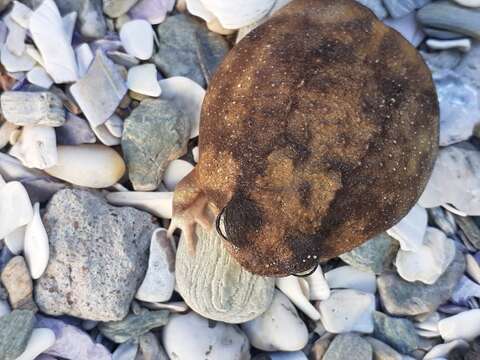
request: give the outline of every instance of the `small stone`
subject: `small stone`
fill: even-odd
[[[138,340],[139,342],[138,354],[136,360],[169,360],[168,356],[166,355],[165,351],[159,342],[156,336],[151,332],[141,335]]]
[[[383,0],[384,5],[392,17],[397,18],[407,15],[415,10],[424,6],[432,0]]]
[[[55,336],[52,330],[44,328],[37,328],[32,331],[31,336],[24,351],[16,360],[34,360],[39,355],[52,346],[55,342]]]
[[[376,310],[373,315],[374,325],[374,337],[385,342],[402,353],[406,354],[413,351],[419,347],[419,341],[412,322],[407,319],[405,319],[390,317]]]
[[[156,68],[154,64],[143,64],[137,66],[131,67],[128,72],[127,85],[130,90],[143,95],[154,97],[158,97],[161,93],[161,89],[159,83],[157,79],[157,72]]]
[[[391,237],[387,233],[382,233],[349,252],[339,256],[345,262],[363,271],[372,271],[378,275],[382,273],[386,270],[391,267],[391,264],[398,250],[398,242]]]
[[[46,71],[45,71],[43,67],[39,66],[35,66],[34,68],[27,73],[27,79],[31,84],[36,85],[45,89],[49,89],[50,87],[53,83],[53,81]]]
[[[106,194],[107,201],[113,205],[120,206],[130,206],[148,212],[157,217],[165,219],[172,219],[173,203],[173,192],[149,192],[127,191],[120,191]]]
[[[438,325],[439,331],[443,339],[447,342],[454,340],[461,339],[468,341],[471,341],[480,335],[480,309],[474,309],[440,320]]]
[[[401,249],[407,251],[418,251],[421,247],[423,243],[425,234],[427,229],[428,215],[426,210],[417,204],[409,212],[401,221],[387,231],[387,234],[399,241]]]
[[[373,11],[379,20],[382,20],[388,16],[387,10],[385,8],[383,4],[382,0],[358,0],[356,1],[367,7],[372,11]]]
[[[103,3],[103,10],[105,14],[112,18],[117,18],[124,14],[128,12],[130,8],[136,4],[138,0],[104,0]]]
[[[471,217],[459,216],[455,216],[455,220],[457,225],[459,226],[461,230],[468,240],[476,249],[480,249],[480,228]]]
[[[143,19],[147,20],[151,24],[158,24],[164,21],[168,12],[172,11],[175,4],[175,0],[141,0],[129,10],[129,14],[132,19]]]
[[[404,357],[388,345],[379,340],[372,337],[365,337],[364,339],[368,341],[372,347],[373,351],[373,359],[378,360],[404,360]]]
[[[25,261],[22,256],[16,256],[9,261],[1,273],[1,280],[8,294],[10,304],[13,309],[20,309],[36,311],[36,306],[33,300],[32,294],[33,290],[33,284]]]
[[[469,307],[469,300],[474,297],[480,298],[480,285],[466,277],[467,276],[463,276],[457,284],[451,296],[450,301],[455,304],[462,306]]]
[[[314,360],[322,360],[322,359],[330,344],[335,335],[333,334],[327,333],[321,337],[317,340],[316,340],[311,349],[309,354],[311,359]]]
[[[153,311],[144,310],[141,314],[137,315],[133,314],[128,315],[124,320],[107,322],[99,324],[98,328],[103,335],[115,343],[123,343],[136,338],[146,333],[151,330],[167,324],[168,320],[169,312],[165,310]]]
[[[141,60],[147,60],[151,58],[153,54],[153,30],[150,24],[145,20],[133,20],[126,23],[122,26],[119,34],[123,46],[127,53]]]
[[[126,342],[121,344],[116,348],[111,357],[111,360],[133,360],[137,359],[138,348],[139,346],[138,344],[132,341],[130,342]]]
[[[445,30],[441,30],[433,28],[425,27],[423,27],[423,31],[424,31],[426,35],[433,38],[445,40],[451,40],[463,38],[464,36],[465,35]]]
[[[344,288],[357,290],[369,293],[375,294],[376,290],[376,278],[374,273],[369,271],[365,271],[359,270],[351,266],[341,266],[325,273],[325,277],[327,281],[330,288],[335,289]]]
[[[228,51],[229,47],[226,41],[222,36],[212,33],[203,25],[198,22],[193,18],[184,14],[178,14],[169,17],[162,23],[158,26],[157,31],[159,38],[159,49],[153,60],[163,74],[168,77],[177,76],[183,76],[191,79],[203,87],[208,83]]]
[[[57,143],[59,145],[73,145],[88,144],[92,144],[96,142],[96,137],[94,133],[91,129],[86,120],[73,114],[68,113],[66,119],[65,124],[55,129],[56,133]]]
[[[467,350],[469,346],[467,342],[463,340],[455,340],[450,342],[434,346],[425,356],[423,359],[426,360],[433,360],[445,357],[454,349],[458,349]],[[469,359],[468,357],[462,357],[462,360]],[[452,360],[453,358],[448,357]]]
[[[432,285],[426,285],[419,282],[410,283],[404,280],[396,274],[390,272],[382,274],[377,280],[377,284],[381,300],[386,310],[393,315],[416,315],[435,311],[438,307],[449,299],[455,288],[465,269],[465,261],[463,255],[458,250],[453,261],[442,276]]]
[[[49,237],[52,254],[46,271],[35,284],[35,300],[44,313],[52,315],[66,314],[84,319],[101,321],[120,320],[126,316],[131,302],[147,268],[147,257],[151,234],[156,227],[150,215],[132,208],[111,207],[98,193],[74,189],[66,189],[56,193],[50,201],[43,219],[45,227]]]
[[[74,12],[78,13],[78,30],[83,37],[91,39],[97,39],[102,38],[105,36],[107,28],[102,9],[102,0],[56,0],[56,2],[62,15],[65,15]]]
[[[174,191],[176,185],[194,169],[194,166],[188,162],[184,160],[177,159],[170,162],[165,171],[163,179],[163,184],[164,182],[166,188],[170,191]]]
[[[25,310],[14,310],[14,311],[0,318],[0,358],[3,360],[15,360],[23,353],[31,336],[35,322],[35,317],[33,312]]]
[[[319,265],[316,270],[311,274],[304,279],[308,285],[308,290],[309,294],[308,299],[311,300],[325,300],[329,298],[330,294],[330,288]]]
[[[322,360],[342,360],[346,359],[353,360],[372,360],[373,356],[372,347],[366,340],[359,336],[355,334],[342,334],[336,336],[330,345]]]
[[[189,120],[182,111],[169,101],[160,99],[146,99],[135,109],[125,121],[122,139],[122,147],[129,172],[129,176],[135,190],[140,191],[151,191],[157,189],[161,182],[165,170],[169,162],[186,154],[188,141],[191,131],[191,125]]]

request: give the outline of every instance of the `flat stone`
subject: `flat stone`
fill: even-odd
[[[372,360],[373,354],[372,350],[372,346],[365,340],[361,337],[355,334],[342,334],[336,336],[330,345],[322,360],[343,360],[347,359],[352,360]]]
[[[78,30],[83,37],[91,39],[97,39],[102,38],[106,35],[107,27],[103,12],[101,0],[56,0],[56,3],[62,15],[65,15],[74,12],[76,12],[78,16]]]
[[[8,294],[10,304],[13,309],[20,309],[36,311],[37,309],[32,297],[33,285],[27,265],[23,257],[21,256],[16,256],[9,261],[1,273],[1,280]]]
[[[410,320],[398,318],[390,317],[376,310],[373,315],[374,323],[374,337],[385,342],[402,353],[407,354],[413,351],[419,347],[419,340],[412,322]]]
[[[404,357],[388,345],[379,340],[372,337],[365,337],[364,339],[368,341],[372,347],[374,356],[373,359],[378,360],[404,360]]]
[[[432,0],[383,0],[384,5],[392,17],[397,18],[407,15],[417,9],[422,7]]]
[[[138,339],[138,354],[136,360],[169,360],[168,356],[163,348],[160,344],[158,338],[151,332],[141,335]]]
[[[179,14],[169,17],[157,27],[157,31],[159,38],[159,46],[158,52],[152,59],[166,77],[179,76],[183,76],[189,78],[204,87],[209,81],[230,48],[223,37],[217,34],[210,32],[207,28],[192,17],[184,14]]]
[[[127,53],[141,60],[146,60],[150,59],[153,53],[153,48],[154,36],[152,26],[145,20],[139,19],[141,20],[135,20],[129,21],[122,25],[119,33],[122,44]]]
[[[388,16],[387,10],[386,10],[384,5],[383,4],[382,0],[355,0],[370,9],[380,20],[382,20]]]
[[[337,289],[341,288],[352,289],[374,294],[376,291],[376,278],[374,273],[370,271],[363,271],[351,266],[340,266],[325,273],[325,277],[331,289]]]
[[[111,207],[100,194],[83,190],[67,189],[56,193],[48,204],[43,220],[50,241],[51,256],[47,269],[35,286],[35,300],[44,313],[52,315],[66,314],[88,320],[109,321],[121,320],[126,316],[131,302],[147,268],[148,250],[151,235],[156,226],[150,214],[131,208]]]
[[[472,217],[455,216],[456,223],[459,227],[468,240],[476,249],[480,250],[480,229],[476,222],[474,221]]]
[[[14,310],[14,311],[0,318],[0,358],[3,360],[14,360],[22,354],[26,347],[29,339],[32,333],[35,322],[35,317],[33,312],[25,310]]]
[[[124,122],[124,131],[122,137],[122,147],[129,172],[129,176],[135,190],[140,191],[152,191],[158,188],[162,180],[163,174],[169,162],[186,154],[188,141],[191,131],[191,124],[187,116],[171,102],[161,99],[146,99],[136,108]]]
[[[463,274],[466,266],[463,254],[457,251],[454,259],[445,272],[433,285],[427,285],[420,282],[411,283],[404,280],[397,274],[390,272],[382,274],[377,280],[377,284],[381,300],[386,310],[393,315],[416,315],[435,311],[439,306],[447,301],[453,292],[456,285]]]

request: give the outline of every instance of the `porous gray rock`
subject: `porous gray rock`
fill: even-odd
[[[390,317],[376,310],[373,315],[374,325],[374,337],[385,342],[402,353],[407,354],[415,350],[419,347],[419,339],[416,333],[414,325],[410,320],[403,318],[398,318]]]
[[[84,319],[100,321],[110,321],[121,320],[127,315],[130,304],[147,268],[149,242],[152,232],[157,227],[151,215],[142,211],[128,207],[111,207],[99,193],[76,189],[65,189],[55,194],[49,203],[43,219],[45,227],[49,237],[51,257],[45,273],[35,284],[35,300],[44,313],[52,315],[66,314]]]
[[[35,317],[33,312],[26,310],[14,310],[14,311],[0,318],[0,359],[5,360],[14,360],[22,354],[26,347],[35,323]]]
[[[361,337],[355,334],[351,333],[337,335],[329,345],[329,347],[322,360],[343,360],[347,359],[352,360],[372,360],[373,353],[372,350],[372,346],[365,340]]]

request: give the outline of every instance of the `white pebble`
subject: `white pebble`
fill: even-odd
[[[193,158],[195,163],[198,163],[199,159],[199,150],[198,146],[197,146],[193,148],[192,151]]]
[[[34,68],[27,73],[27,79],[30,83],[46,89],[49,89],[50,87],[53,83],[53,81],[46,71],[40,66],[35,66]]]
[[[153,51],[153,30],[151,25],[146,20],[134,20],[128,22],[123,25],[120,31],[120,37],[123,46],[127,52],[141,60],[146,60],[152,57]]]
[[[37,328],[33,330],[33,331],[26,348],[22,354],[14,360],[33,360],[39,355],[49,348],[54,344],[56,339],[53,331],[47,328]]]
[[[309,300],[323,300],[327,299],[330,295],[330,289],[328,284],[323,274],[322,270],[320,266],[318,266],[314,273],[306,277],[305,279],[309,286]]]
[[[475,309],[460,313],[456,315],[443,319],[439,321],[439,331],[443,339],[447,342],[459,339],[470,341],[474,340],[478,336],[480,335],[480,309]]]
[[[342,266],[329,271],[330,272],[325,273],[325,277],[327,281],[330,288],[334,289],[342,288],[359,290],[364,292],[369,293],[375,294],[376,290],[376,278],[374,273],[360,270],[355,268],[352,266]]]
[[[93,61],[94,59],[94,55],[90,47],[87,43],[83,43],[75,48],[75,53],[78,65],[78,72],[79,78],[81,78],[87,73],[88,69]]]
[[[163,219],[172,219],[173,203],[173,192],[146,192],[122,191],[120,192],[113,192],[106,195],[107,201],[113,205],[120,206],[131,206],[148,212]]]
[[[32,221],[27,225],[25,234],[24,249],[24,253],[30,272],[32,279],[39,279],[44,272],[48,264],[49,256],[49,244],[48,237],[40,216],[39,207],[39,203],[35,203],[34,208],[34,213]]]
[[[28,224],[33,217],[33,209],[28,195],[24,187],[20,182],[12,181],[1,187],[0,188],[0,238],[3,238],[10,233],[20,227]]]
[[[174,160],[169,163],[164,173],[163,180],[166,187],[169,191],[173,191],[179,182],[193,170],[195,167],[188,162],[183,160],[177,159],[179,160]]]
[[[128,71],[127,81],[127,85],[130,90],[135,92],[141,94],[152,97],[156,97],[160,96],[161,92],[161,88],[157,79],[157,71],[155,65],[150,63],[131,67]]]

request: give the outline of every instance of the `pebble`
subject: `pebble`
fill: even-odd
[[[5,300],[0,300],[0,318],[10,313],[11,311],[11,309],[7,301]]]
[[[98,193],[74,189],[67,189],[57,192],[49,202],[43,220],[50,241],[51,257],[44,275],[35,283],[35,300],[44,313],[52,315],[65,314],[90,320],[105,321],[121,320],[126,316],[131,302],[147,268],[147,257],[151,234],[156,227],[150,215],[132,208],[111,207]]]
[[[307,282],[309,290],[309,294],[308,299],[311,300],[326,300],[330,295],[330,288],[320,266],[318,266],[316,270],[310,275],[303,279]]]
[[[480,285],[474,282],[467,277],[463,276],[457,284],[451,296],[451,302],[458,305],[463,306],[469,306],[469,300],[474,297],[480,298]]]
[[[148,267],[145,277],[136,294],[136,299],[147,302],[164,302],[170,300],[175,286],[175,250],[167,237],[167,233],[165,229],[157,229],[152,234],[150,247]]]
[[[168,163],[186,154],[188,141],[191,131],[191,125],[184,113],[168,100],[158,99],[146,99],[135,109],[125,121],[122,139],[122,148],[129,172],[129,177],[136,191],[152,191],[157,189],[161,182]]]
[[[161,23],[165,20],[167,13],[172,11],[175,4],[175,0],[140,0],[131,8],[129,12],[129,16],[133,19],[142,19],[146,20],[151,24],[157,24]]]
[[[79,78],[83,78],[86,74],[88,71],[89,66],[90,66],[94,59],[94,55],[90,47],[87,43],[83,43],[75,48],[75,52],[78,65],[78,70]]]
[[[129,191],[125,192],[121,192],[114,192],[106,194],[107,201],[113,205],[122,206],[131,206],[148,212],[157,217],[165,219],[172,219],[173,203],[173,192],[145,192]]]
[[[251,345],[260,350],[269,351],[295,351],[303,349],[307,343],[308,339],[308,330],[305,324],[298,314],[294,306],[283,293],[275,289],[275,292],[272,303],[268,310],[253,320],[244,323],[240,326],[247,336]]]
[[[113,353],[111,359],[112,360],[135,360],[137,355],[139,346],[137,343],[133,342],[127,342],[120,344]]]
[[[23,353],[26,348],[32,333],[35,322],[35,317],[33,312],[25,310],[14,310],[14,311],[4,316],[0,317],[0,358],[3,360],[15,360]]]
[[[462,232],[468,240],[469,243],[473,245],[476,249],[480,249],[480,228],[476,223],[471,217],[459,216],[456,215],[455,218],[456,224],[458,225]]]
[[[93,39],[97,39],[102,38],[106,35],[107,27],[102,9],[102,1],[98,0],[64,0],[56,2],[62,15],[74,13],[78,14],[78,30],[84,38]]]
[[[229,50],[228,44],[222,36],[212,33],[203,25],[198,22],[193,18],[185,14],[179,14],[169,17],[157,27],[157,31],[159,39],[158,51],[153,60],[163,74],[168,77],[177,76],[181,76],[189,78],[203,87],[208,83],[223,59]]]
[[[372,11],[373,11],[376,16],[381,20],[385,19],[388,15],[387,11],[382,1],[383,0],[358,0],[356,1],[367,7]]]
[[[105,14],[112,18],[117,18],[126,13],[136,4],[138,0],[104,0],[103,3],[103,10]]]
[[[17,56],[10,52],[7,47],[3,47],[1,51],[0,57],[0,61],[7,71],[11,73],[26,71],[29,71],[35,67],[36,61],[26,52],[21,55],[22,56]]]
[[[373,272],[359,270],[352,266],[341,266],[325,273],[325,277],[327,281],[330,288],[333,289],[344,288],[358,290],[363,292],[375,294],[376,290],[376,278]]]
[[[426,360],[434,360],[443,357],[447,357],[450,352],[454,349],[457,348],[468,349],[468,344],[466,341],[462,340],[455,340],[450,342],[436,345],[427,353],[423,359]]]
[[[457,39],[464,38],[464,35],[458,33],[452,32],[445,30],[441,30],[433,28],[427,27],[423,27],[422,29],[425,33],[427,35],[430,37],[443,40],[452,40]]]
[[[407,319],[390,317],[378,311],[373,312],[374,330],[374,337],[388,344],[398,351],[405,354],[410,353],[419,347],[419,340],[412,322]]]
[[[128,71],[127,85],[130,90],[143,95],[154,97],[159,97],[161,93],[161,88],[157,79],[157,71],[155,65],[149,63],[131,67]]]
[[[467,265],[466,271],[469,276],[479,284],[480,284],[480,266],[476,260],[472,255],[468,254],[465,255],[466,263],[466,267]]]
[[[425,44],[430,48],[434,50],[459,49],[459,51],[466,52],[470,51],[472,45],[471,40],[467,38],[461,39],[446,40],[428,39]]]
[[[277,278],[276,283],[277,288],[283,292],[296,306],[297,308],[305,314],[311,319],[315,321],[319,320],[321,316],[318,310],[310,303],[309,298],[309,294],[303,286],[305,283],[299,278],[292,275],[287,277]]]
[[[111,186],[119,181],[126,171],[126,166],[121,156],[114,150],[104,145],[92,144],[83,144],[85,145],[67,146],[58,146],[57,150],[58,154],[58,161],[56,165],[44,170],[50,175],[76,185],[93,188],[105,188]]]
[[[248,338],[237,326],[223,323],[209,321],[193,312],[183,315],[175,314],[171,316],[167,325],[163,328],[162,337],[162,342],[169,357],[181,359],[196,359],[202,353],[202,359],[209,360],[241,360],[250,358],[250,349]]]
[[[163,182],[169,191],[174,191],[176,185],[194,169],[194,166],[188,162],[184,160],[177,159],[169,163],[165,170],[163,178]]]
[[[415,10],[424,6],[432,0],[383,0],[384,5],[392,17],[397,18],[403,17],[411,13]]]
[[[45,126],[29,125],[24,126],[18,139],[10,150],[10,154],[20,160],[22,164],[28,167],[40,169],[44,169],[55,165],[58,160],[55,132],[53,128]]]
[[[322,359],[330,344],[332,340],[335,336],[334,334],[326,333],[320,337],[320,338],[316,340],[311,349],[309,355],[313,360],[320,360]]]
[[[401,221],[387,231],[388,235],[394,238],[400,242],[400,249],[407,251],[418,251],[422,246],[427,228],[428,215],[426,210],[417,204],[409,212]]]
[[[92,130],[95,134],[98,139],[103,144],[107,146],[112,147],[120,144],[121,142],[120,138],[116,137],[112,134],[110,132],[104,123],[94,128],[92,128]]]
[[[373,360],[373,354],[372,347],[367,340],[355,334],[342,334],[336,336],[330,345],[322,360],[341,360],[345,359],[354,360]]]
[[[169,360],[165,351],[158,341],[157,337],[151,332],[147,332],[149,333],[144,334],[139,337],[139,347],[138,352],[140,360]]]
[[[1,280],[8,294],[9,302],[13,309],[20,309],[36,311],[36,306],[33,300],[32,294],[33,290],[33,285],[26,262],[22,256],[16,256],[9,261],[1,273]]]
[[[63,125],[55,129],[57,141],[57,145],[71,145],[92,144],[96,142],[96,138],[95,134],[90,127],[85,119],[82,118],[70,113],[67,113],[66,121]]]
[[[40,217],[40,212],[39,203],[35,203],[33,219],[26,227],[24,239],[24,254],[32,279],[36,280],[43,274],[47,266],[49,258],[49,244],[48,237]]]
[[[375,296],[371,294],[362,292],[357,290],[347,289],[343,290],[333,290],[330,296],[327,300],[321,301],[318,306],[321,314],[322,323],[328,332],[337,333],[343,333],[353,331],[363,333],[372,333],[374,329],[373,320],[373,313],[375,310]]]
[[[368,341],[372,347],[373,353],[373,359],[378,360],[405,360],[404,357],[388,345],[381,341],[375,338],[371,337],[365,337],[364,339]]]
[[[453,214],[445,210],[441,206],[436,208],[432,208],[428,210],[429,215],[436,226],[441,230],[449,237],[454,238],[458,229],[455,219]]]
[[[199,314],[207,318],[228,323],[242,323],[256,318],[268,309],[272,301],[274,289],[274,279],[252,274],[241,267],[226,250],[223,245],[223,240],[214,228],[209,233],[197,225],[196,232],[198,239],[195,258],[191,256],[184,238],[180,240],[176,258],[176,274],[177,290],[189,307]],[[207,282],[210,286],[204,286]]]
[[[371,239],[349,252],[340,255],[341,259],[348,264],[360,270],[367,271],[371,271],[378,275],[389,269],[390,265],[395,257],[398,250],[398,242],[386,233],[383,233]]]
[[[39,66],[35,66],[34,68],[27,73],[27,78],[30,83],[38,86],[45,89],[49,89],[52,85],[53,84],[53,80],[52,79],[44,69],[43,67]]]
[[[142,310],[141,314],[130,314],[122,320],[116,321],[104,322],[99,324],[98,328],[102,335],[116,343],[123,343],[136,338],[146,333],[152,329],[158,328],[167,324],[168,320],[169,312],[165,310],[156,311]]]
[[[122,44],[127,53],[141,60],[147,60],[151,58],[153,54],[153,30],[150,24],[145,20],[132,20],[123,25],[119,33]]]
[[[37,328],[33,330],[30,338],[24,351],[16,360],[34,360],[39,355],[52,346],[55,342],[55,336],[52,330],[45,328]]]
[[[478,0],[453,0],[457,3],[463,6],[470,7],[480,7],[480,1]]]
[[[439,321],[438,325],[440,334],[446,343],[454,340],[461,339],[468,341],[471,341],[480,335],[480,309],[475,309],[473,310],[469,310],[453,316],[445,318]]]
[[[268,353],[267,358],[266,356],[265,360],[308,360],[307,356],[302,352],[301,351],[298,351],[294,352],[274,352]],[[264,358],[258,358],[258,360],[262,360]]]
[[[0,187],[0,240],[20,227],[28,224],[33,219],[33,209],[29,197],[25,188],[19,181],[12,181]]]
[[[396,274],[391,272],[384,273],[377,278],[377,285],[379,292],[380,298],[386,310],[393,315],[416,315],[435,311],[438,307],[449,299],[455,288],[465,269],[465,263],[463,255],[457,251],[456,256],[443,275],[432,285],[428,285],[417,282],[412,283],[404,280]]]

